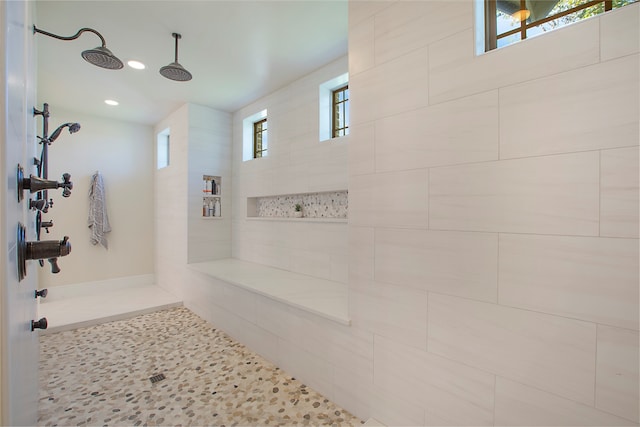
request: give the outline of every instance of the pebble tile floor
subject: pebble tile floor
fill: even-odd
[[[70,425],[133,426],[247,426],[314,425],[357,426],[363,424],[360,420],[251,351],[185,308],[175,308],[96,326],[41,336],[39,409],[38,426]],[[166,378],[154,383],[149,378],[163,373]]]

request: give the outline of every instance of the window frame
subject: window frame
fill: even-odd
[[[256,159],[268,156],[267,155],[268,149],[268,139],[267,144],[263,144],[264,136],[268,137],[267,117],[264,118],[253,123],[253,158]],[[261,147],[258,150],[258,140]]]
[[[338,138],[349,134],[349,123],[347,119],[347,111],[350,107],[349,89],[349,85],[348,83],[331,91],[331,132],[332,138]],[[339,116],[340,111],[343,113],[344,123],[340,123]],[[341,93],[346,95],[342,101],[338,99]],[[343,126],[339,125],[343,124]]]
[[[497,35],[497,0],[483,0],[484,6],[484,34],[485,44],[484,48],[485,52],[497,49],[498,40],[504,38],[520,33],[520,41],[527,39],[527,31],[548,22],[579,11],[599,4],[604,3],[604,13],[613,9],[613,0],[592,0],[574,7],[546,17],[527,23],[526,19],[522,20],[519,27],[513,29]],[[526,0],[520,0],[520,10],[526,9]]]

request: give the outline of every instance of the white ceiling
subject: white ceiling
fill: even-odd
[[[71,36],[84,27],[94,28],[105,38],[107,47],[124,62],[133,59],[146,63],[146,70],[138,71],[126,66],[121,70],[106,70],[87,63],[80,55],[83,50],[100,46],[100,39],[94,34],[85,32],[75,41],[62,41],[36,33],[38,77],[38,103],[48,102],[53,113],[57,107],[122,120],[154,124],[186,102],[204,105],[223,111],[233,112],[347,53],[347,0],[229,1],[127,1],[105,0],[67,1],[40,0],[36,2],[36,27],[63,36]],[[183,35],[179,42],[179,63],[193,74],[190,82],[174,82],[163,77],[158,73],[159,68],[174,61],[174,31]],[[118,107],[110,107],[103,103],[105,99],[115,99],[121,103]]]

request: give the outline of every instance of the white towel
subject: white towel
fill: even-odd
[[[107,249],[109,248],[105,234],[111,231],[106,208],[105,190],[102,175],[97,171],[92,177],[89,194],[89,205],[88,226],[91,230],[90,242],[94,245],[99,243]]]

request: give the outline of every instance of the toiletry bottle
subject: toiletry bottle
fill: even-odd
[[[207,200],[203,198],[203,206],[202,215],[203,217],[207,217],[208,215],[208,207]]]
[[[216,198],[214,208],[215,216],[220,217],[221,217],[221,207],[220,203],[219,198]]]

